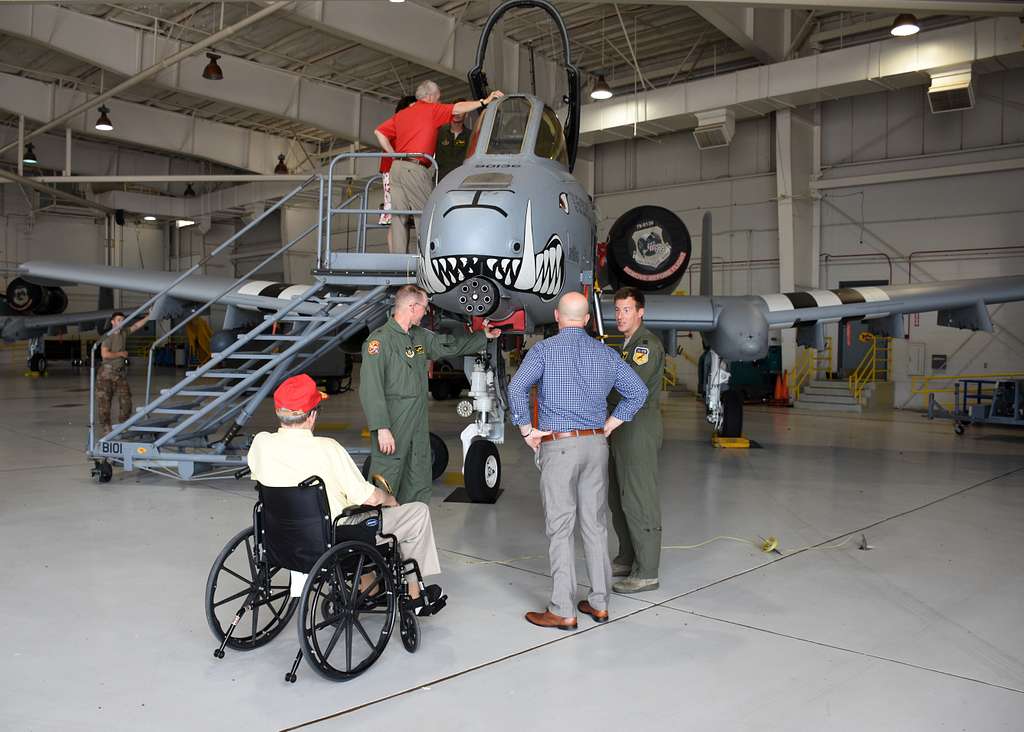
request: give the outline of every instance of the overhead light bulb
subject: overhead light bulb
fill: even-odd
[[[193,188],[191,183],[188,183],[184,192],[182,196],[189,198],[196,197],[196,193]]]
[[[606,81],[604,75],[599,75],[590,94],[591,98],[597,100],[605,100],[612,97],[613,93]]]
[[[175,226],[179,229],[195,225],[196,222],[193,220],[183,219],[179,219],[175,221]]]
[[[223,80],[223,73],[221,68],[217,62],[221,56],[213,53],[207,53],[206,55],[209,60],[209,62],[203,70],[202,77],[209,80]]]
[[[101,105],[98,109],[100,116],[95,124],[95,129],[102,131],[112,131],[114,127],[108,115],[110,109],[105,105]]]
[[[406,1],[404,0],[388,0],[392,3],[398,4],[399,3],[403,3]]]
[[[33,143],[28,143],[25,147],[23,158],[23,164],[34,165],[38,163],[38,161],[35,152]]]
[[[274,173],[278,175],[289,175],[289,170],[285,163],[285,154],[278,154],[278,162],[274,169]]]
[[[148,222],[156,221],[157,217],[150,215],[145,215],[143,218],[144,221],[150,221]]]
[[[913,14],[908,14],[904,13],[897,16],[890,31],[891,35],[899,37],[904,37],[913,35],[919,32],[920,28],[916,18]]]

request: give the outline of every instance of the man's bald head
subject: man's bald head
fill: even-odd
[[[560,327],[579,327],[585,325],[589,319],[589,303],[585,296],[577,292],[572,292],[564,294],[559,301],[555,315]]]

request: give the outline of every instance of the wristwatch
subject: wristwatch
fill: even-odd
[[[483,109],[487,107],[488,106],[486,100],[487,99],[480,99],[481,109]]]

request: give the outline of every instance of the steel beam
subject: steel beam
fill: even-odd
[[[235,168],[262,173],[272,173],[279,154],[288,152],[293,142],[286,138],[215,122],[146,105],[117,102],[114,117],[117,141],[154,149],[202,158]],[[85,93],[9,74],[0,74],[0,109],[46,124],[65,111],[79,106],[88,98]],[[80,113],[64,122],[65,126],[77,134],[84,134],[95,140],[110,139],[105,134],[94,131],[95,114],[90,105],[88,112]]]
[[[226,81],[212,81],[201,78],[206,59],[195,55],[197,47],[205,48],[224,36],[217,33],[192,46],[138,29],[55,6],[0,4],[0,32],[27,39],[135,81],[145,74],[149,84],[211,101],[247,108],[255,112],[289,120],[350,140],[374,144],[373,127],[393,112],[390,104],[331,85],[309,80],[295,73],[225,55],[219,60]],[[155,57],[166,60],[147,67],[144,61]],[[121,101],[110,104],[114,121]],[[279,9],[279,3],[263,10]]]

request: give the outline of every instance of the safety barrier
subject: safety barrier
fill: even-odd
[[[888,379],[892,338],[885,336],[878,336],[866,331],[859,334],[858,341],[870,344],[868,350],[857,367],[848,378],[848,383],[851,394],[860,404],[866,387],[870,384],[882,380],[883,375]]]

